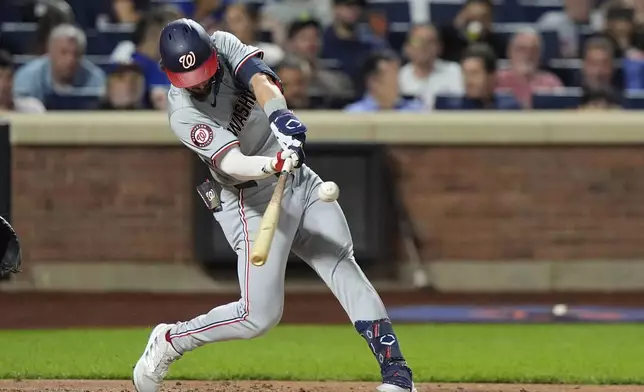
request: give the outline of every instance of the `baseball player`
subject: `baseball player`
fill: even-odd
[[[314,269],[338,299],[359,333],[367,342],[381,367],[382,383],[376,391],[387,392],[415,392],[411,371],[406,362],[382,301],[355,261],[351,236],[344,214],[337,202],[320,201],[317,190],[323,180],[305,164],[304,144],[307,128],[287,107],[279,78],[262,60],[263,53],[258,49],[244,44],[232,34],[217,30],[211,37],[195,20],[181,19],[166,25],[160,36],[161,65],[172,84],[168,97],[168,115],[171,128],[184,145],[196,153],[209,168],[214,181],[203,183],[199,193],[210,195],[204,198],[238,257],[238,274],[241,291],[241,300],[215,308],[191,320],[174,324],[160,324],[153,329],[143,354],[134,367],[133,380],[137,392],[157,392],[170,365],[185,353],[208,343],[237,339],[252,339],[265,333],[279,322],[283,312],[285,268],[291,250]],[[251,247],[260,227],[260,222],[286,159],[291,159],[293,167],[286,184],[278,225],[266,263],[259,268],[250,262]]]

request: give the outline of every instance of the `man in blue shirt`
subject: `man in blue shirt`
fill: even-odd
[[[496,91],[496,84],[497,58],[492,48],[488,44],[479,43],[472,45],[466,49],[461,60],[461,64],[465,86],[465,95],[448,97],[438,95],[435,105],[436,109],[441,110],[519,110],[523,108],[512,94]]]
[[[63,24],[56,27],[50,35],[47,54],[27,63],[17,71],[14,81],[14,95],[21,97],[33,97],[43,102],[48,109],[55,105],[59,96],[69,95],[84,96],[97,98],[103,95],[105,87],[105,74],[101,69],[84,58],[86,46],[86,37],[83,31],[75,26],[67,24]]]
[[[405,111],[418,111],[422,110],[422,102],[415,100],[406,100],[401,96],[399,88],[398,76],[400,68],[400,62],[397,56],[393,53],[389,51],[373,52],[365,61],[362,71],[366,93],[362,99],[346,107],[344,111],[351,112]]]
[[[345,73],[357,82],[361,79],[360,67],[366,57],[374,50],[385,49],[389,47],[387,42],[374,35],[369,26],[359,23],[366,4],[365,0],[334,0],[334,22],[323,32],[323,49],[320,57],[330,66]]]

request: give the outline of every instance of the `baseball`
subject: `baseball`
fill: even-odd
[[[318,189],[318,195],[321,200],[325,202],[331,202],[337,200],[339,196],[339,188],[336,183],[331,181],[327,181],[320,185]]]
[[[566,305],[564,304],[558,304],[553,307],[552,312],[555,316],[560,317],[565,316],[567,313],[568,309]]]

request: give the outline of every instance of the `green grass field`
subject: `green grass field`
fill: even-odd
[[[575,383],[589,383],[644,384],[644,326],[636,325],[398,325],[397,331],[403,350],[414,369],[416,381]],[[250,341],[226,342],[207,346],[188,354],[173,367],[168,378],[187,379],[351,380],[376,381],[378,377],[376,364],[365,343],[351,327],[325,326],[280,326],[261,338]],[[0,331],[0,378],[38,378],[127,379],[147,340],[148,329],[115,330],[4,331]]]

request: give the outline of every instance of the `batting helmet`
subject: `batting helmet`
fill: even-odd
[[[208,34],[200,24],[191,19],[179,19],[167,25],[161,32],[159,46],[162,68],[173,85],[180,88],[189,88],[210,80],[215,76],[219,67],[218,56]]]

